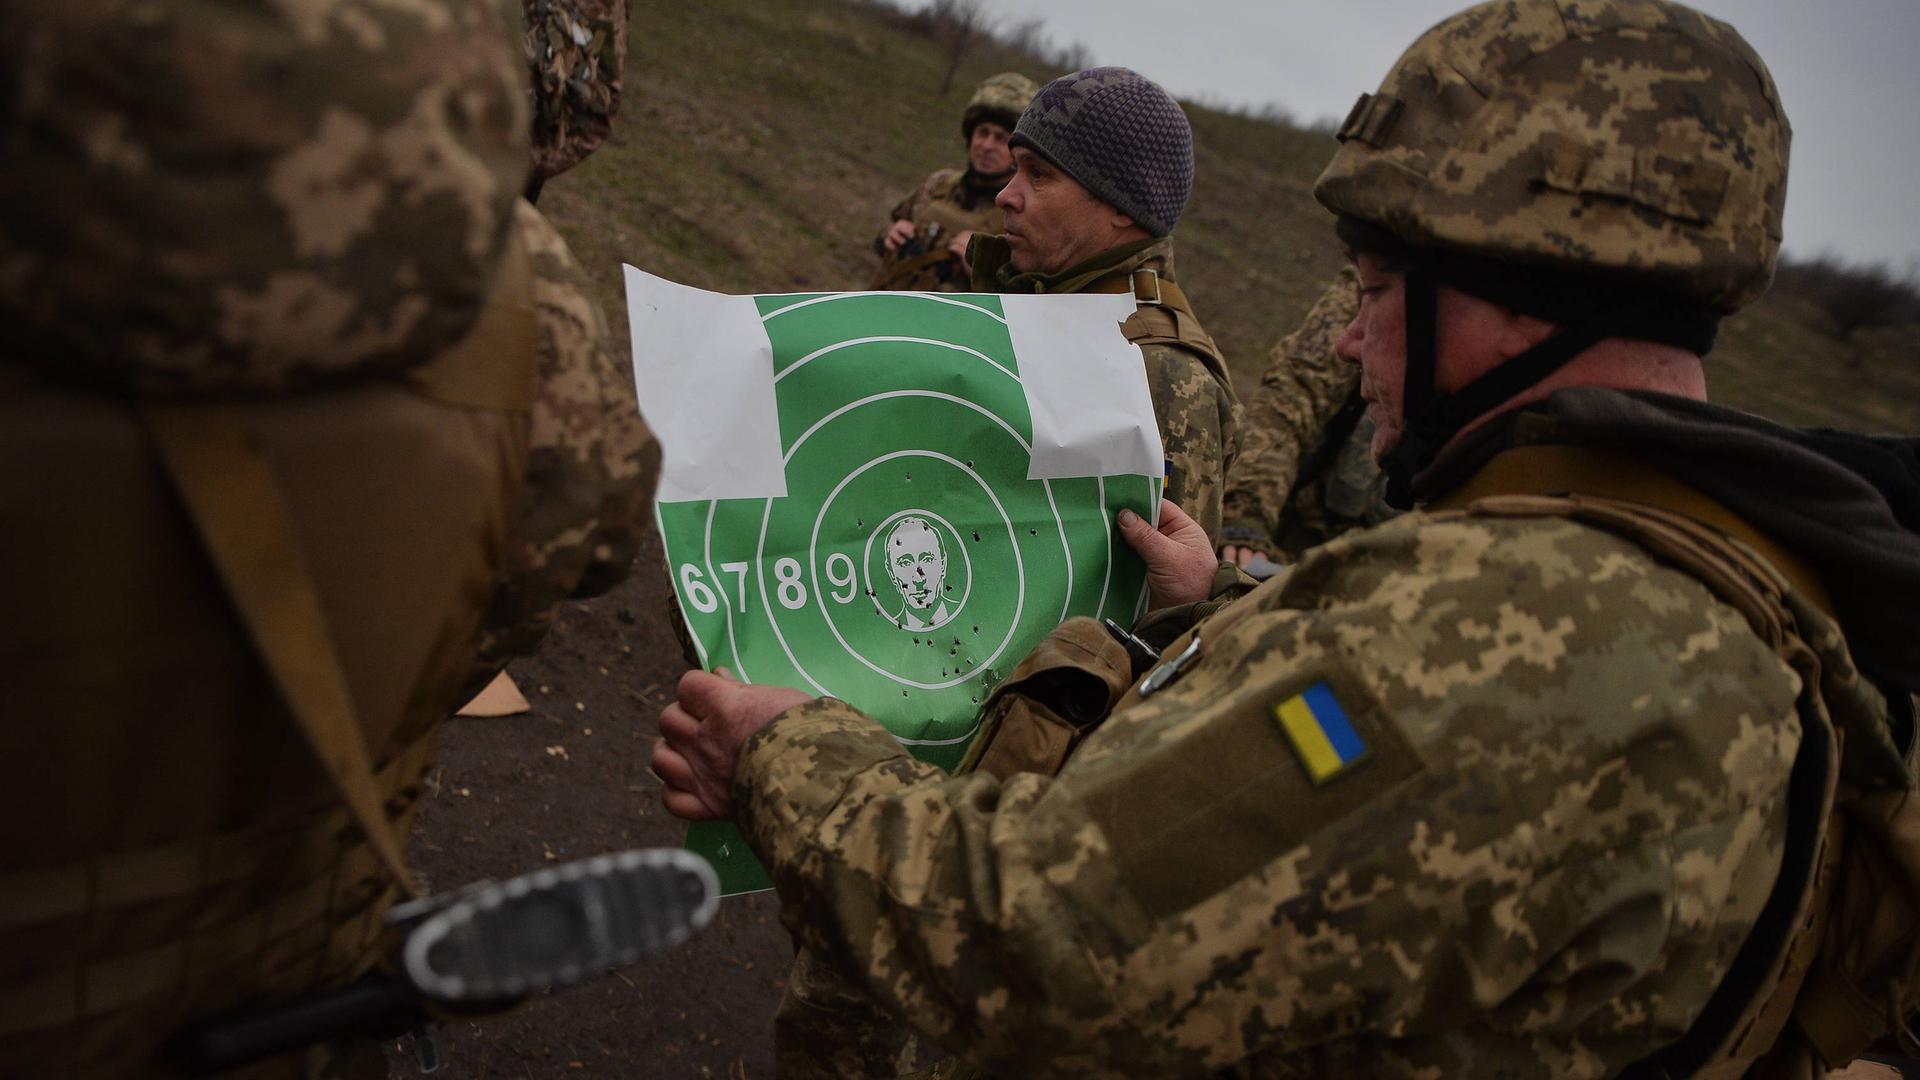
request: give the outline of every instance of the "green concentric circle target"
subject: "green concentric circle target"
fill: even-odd
[[[1047,631],[1071,614],[1103,615],[1130,622],[1144,598],[1143,572],[1130,557],[1117,561],[1111,516],[1123,505],[1150,516],[1158,499],[1158,479],[1139,475],[1032,477],[1033,420],[1004,316],[995,297],[910,294],[756,297],[773,355],[769,377],[778,411],[783,495],[660,504],[659,520],[677,593],[702,661],[751,681],[787,685],[849,701],[880,721],[918,756],[951,768],[973,734],[981,701]]]

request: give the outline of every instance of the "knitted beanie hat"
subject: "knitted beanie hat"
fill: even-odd
[[[1181,108],[1161,86],[1124,67],[1099,67],[1063,76],[1043,86],[1019,119],[1009,144],[1031,149],[1156,236],[1169,234],[1179,219],[1192,188],[1194,168],[1191,128]]]

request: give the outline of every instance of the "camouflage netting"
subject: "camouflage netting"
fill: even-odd
[[[411,365],[463,336],[481,309],[528,168],[526,81],[511,11],[489,0],[420,0],[402,6],[365,0],[275,6],[220,0],[195,5],[99,0],[19,0],[0,16],[0,312],[26,336],[24,356],[58,375],[149,393],[285,390],[346,374]]]

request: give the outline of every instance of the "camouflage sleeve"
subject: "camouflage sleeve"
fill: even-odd
[[[1223,510],[1225,524],[1271,536],[1277,534],[1283,510],[1304,458],[1317,444],[1323,431],[1352,393],[1359,379],[1358,367],[1340,360],[1333,346],[1354,317],[1358,305],[1357,280],[1351,268],[1345,268],[1311,308],[1300,326],[1280,341],[1270,353],[1270,364],[1246,409],[1242,449],[1228,478]]]
[[[638,412],[630,364],[621,361],[584,271],[557,230],[531,203],[519,202],[514,222],[529,255],[532,271],[531,297],[537,318],[536,355],[538,379],[531,410],[528,467],[503,575],[483,623],[474,679],[483,684],[512,657],[530,654],[547,632],[559,604],[567,598],[597,595],[626,578],[648,525],[656,444]]]
[[[1230,387],[1191,351],[1172,345],[1152,344],[1142,346],[1150,392],[1169,470],[1164,495],[1204,526],[1211,541],[1218,538],[1221,522],[1221,502],[1227,468],[1239,450],[1238,403]]]
[[[735,787],[743,829],[775,877],[788,927],[890,1009],[977,1065],[1015,1075],[1200,1075],[1256,1058],[1275,1075],[1364,1075],[1388,1057],[1410,1075],[1608,1075],[1691,1025],[1763,907],[1781,856],[1787,775],[1799,743],[1795,678],[1731,608],[1626,542],[1569,522],[1435,521],[1417,515],[1316,548],[1298,567],[1199,626],[1199,660],[1159,695],[1127,699],[1055,777],[946,776],[907,757],[875,723],[831,700],[789,711],[749,743]]]
[[[802,948],[796,957],[774,1020],[775,1073],[782,1080],[842,1080],[853,1077],[897,1077],[907,1075],[918,1047],[910,1030],[862,990],[859,982],[841,973],[814,953]]]

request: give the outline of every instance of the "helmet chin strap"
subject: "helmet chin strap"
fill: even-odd
[[[1405,356],[1401,402],[1403,421],[1401,439],[1380,462],[1388,482],[1383,497],[1390,506],[1403,510],[1413,508],[1412,479],[1431,462],[1446,438],[1438,432],[1436,400],[1437,356],[1437,282],[1429,269],[1422,267],[1407,270],[1403,290],[1403,332]]]
[[[1387,480],[1384,501],[1398,509],[1411,509],[1414,504],[1414,479],[1435,461],[1442,448],[1471,422],[1540,383],[1592,346],[1637,324],[1646,313],[1645,305],[1634,305],[1590,317],[1559,329],[1535,346],[1491,368],[1468,385],[1451,393],[1441,393],[1437,386],[1437,299],[1439,283],[1430,266],[1416,266],[1406,272],[1403,294],[1406,359],[1401,406],[1404,420],[1401,439],[1380,463]]]

